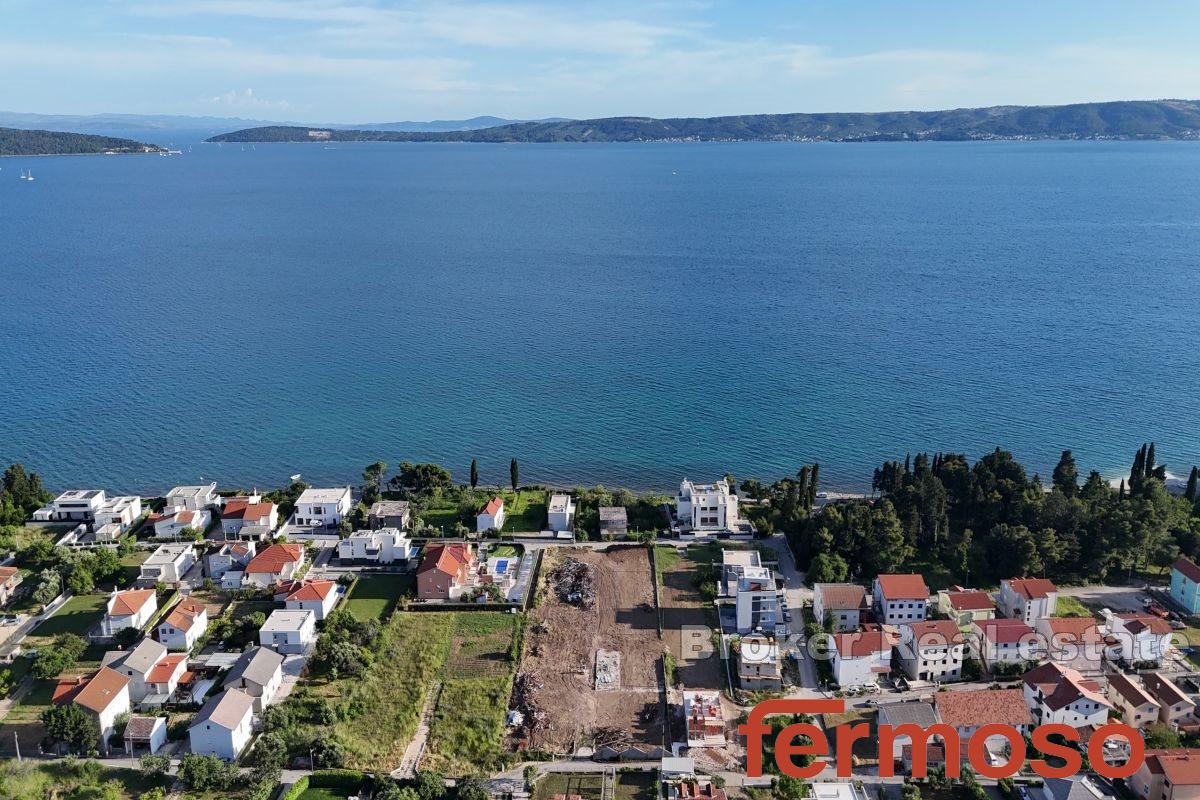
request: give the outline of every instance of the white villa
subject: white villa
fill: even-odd
[[[572,531],[576,508],[574,501],[571,495],[563,493],[558,493],[551,496],[548,507],[548,528],[553,531]]]
[[[206,631],[208,623],[207,609],[205,605],[190,598],[183,598],[159,623],[155,630],[158,640],[173,651],[190,651],[193,645]]]
[[[711,484],[696,484],[686,479],[681,482],[676,499],[677,507],[677,519],[680,526],[694,532],[716,532],[734,530],[739,526],[738,499],[727,482],[723,479]]]
[[[382,529],[356,531],[338,543],[338,559],[343,564],[381,564],[406,563],[417,555],[417,549],[403,531],[397,528],[380,528]]]
[[[302,653],[315,639],[316,612],[310,610],[274,610],[260,629],[259,641],[261,645],[273,649],[282,654],[293,654]]]
[[[140,567],[139,580],[144,584],[164,583],[170,585],[178,585],[195,563],[195,551],[193,545],[189,543],[161,544]]]
[[[505,503],[502,497],[495,496],[488,503],[482,511],[477,515],[476,524],[476,531],[481,534],[491,529],[502,530],[506,517]]]
[[[187,486],[178,486],[171,489],[165,497],[165,507],[170,508],[181,508],[196,511],[218,507],[220,500],[215,482],[207,485]]]
[[[350,511],[352,506],[351,490],[348,486],[339,488],[310,488],[305,490],[298,499],[295,506],[294,518],[296,525],[317,528],[336,528]]]
[[[228,689],[206,702],[189,727],[190,752],[202,755],[214,755],[226,761],[234,761],[246,747],[252,735],[251,729],[254,704],[254,699],[247,693],[238,689]]]
[[[1056,610],[1058,591],[1056,586],[1049,580],[1040,578],[1002,580],[997,598],[998,606],[1005,617],[1019,619],[1031,626],[1035,626],[1038,620],[1054,616]]]

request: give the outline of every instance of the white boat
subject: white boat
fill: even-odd
[[[30,181],[34,181],[35,179],[33,175],[31,170],[27,171],[27,172],[23,171],[21,177],[22,180]]]

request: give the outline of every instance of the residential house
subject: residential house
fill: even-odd
[[[352,506],[351,490],[349,486],[340,488],[323,489],[311,488],[305,490],[296,501],[294,516],[297,525],[318,528],[336,528],[349,513]]]
[[[227,689],[206,702],[189,727],[190,752],[202,755],[214,755],[226,761],[235,761],[250,740],[254,700],[250,695],[238,689]]]
[[[263,501],[259,498],[249,497],[234,497],[225,499],[221,513],[221,529],[226,538],[239,537],[243,529],[249,526],[265,527],[269,530],[277,529],[279,521],[277,506],[273,503]]]
[[[916,622],[900,626],[900,641],[896,650],[899,665],[909,679],[941,683],[961,680],[965,646],[962,632],[954,621],[945,619]]]
[[[624,538],[628,532],[628,520],[626,507],[621,506],[602,506],[598,508],[600,532],[602,539],[613,538]]]
[[[391,527],[377,529],[356,531],[338,543],[338,559],[343,564],[395,564],[406,565],[417,553],[416,547],[400,528]]]
[[[755,550],[740,550],[722,549],[722,555],[721,578],[718,587],[718,594],[723,597],[736,597],[740,580],[747,574],[747,570],[754,571],[763,567],[759,552]]]
[[[1050,580],[1038,578],[1015,578],[1002,580],[997,598],[999,608],[1005,617],[1022,620],[1028,625],[1033,625],[1040,619],[1054,616],[1056,610],[1058,591],[1056,586]]]
[[[689,747],[723,747],[726,743],[725,721],[719,692],[702,690],[683,690],[683,709],[687,730],[687,743]]]
[[[0,566],[0,606],[6,605],[13,598],[18,587],[22,581],[22,575],[18,568],[10,566]]]
[[[995,605],[991,597],[986,591],[955,589],[938,593],[938,610],[948,618],[952,620],[961,628],[970,628],[975,621],[991,619],[995,617]]]
[[[695,759],[690,757],[665,756],[660,759],[659,773],[664,782],[673,779],[696,776]]]
[[[457,600],[463,592],[471,587],[474,573],[477,568],[477,558],[470,544],[441,544],[428,547],[417,571],[417,597],[422,600]]]
[[[870,606],[865,587],[855,584],[818,583],[814,587],[814,597],[813,610],[814,618],[822,627],[830,620],[836,633],[857,630],[870,610]]]
[[[688,777],[662,781],[664,800],[728,800],[725,790],[716,786],[710,777],[693,775]]]
[[[143,585],[161,583],[171,586],[178,586],[195,563],[195,549],[191,543],[171,543],[160,545],[140,567],[139,580]]]
[[[1101,672],[1105,648],[1104,638],[1095,620],[1090,617],[1048,617],[1039,619],[1035,627],[1046,645],[1046,656],[1057,663],[1070,667],[1086,674]]]
[[[915,724],[926,730],[939,721],[932,705],[926,702],[912,701],[880,704],[877,711],[878,726],[888,725],[893,728],[907,724]],[[893,762],[901,759],[904,748],[912,744],[910,735],[896,736],[893,742],[892,756]],[[884,754],[880,752],[880,759],[884,759]]]
[[[220,582],[227,572],[238,572],[238,580],[234,588],[241,587],[241,578],[245,568],[255,556],[257,549],[256,543],[252,541],[223,542],[216,550],[205,557],[204,570],[206,576]]]
[[[341,597],[341,592],[336,582],[327,580],[314,580],[307,582],[286,597],[285,606],[286,610],[301,611],[305,610],[312,611],[315,615],[315,620],[319,622],[327,617]]]
[[[832,664],[833,678],[838,686],[844,689],[876,684],[891,672],[893,646],[896,642],[894,635],[881,629],[833,634]]]
[[[738,644],[737,666],[739,683],[742,688],[751,691],[780,691],[782,687],[782,676],[779,649],[775,639],[771,637],[759,635],[749,635],[741,638]]]
[[[370,507],[368,514],[368,524],[371,529],[398,529],[402,531],[407,530],[412,518],[409,501],[379,500]]]
[[[476,532],[481,533],[491,530],[502,530],[506,517],[505,504],[503,498],[496,496],[491,499],[477,516],[476,521]]]
[[[271,586],[281,581],[292,579],[303,563],[305,555],[304,545],[297,543],[274,543],[259,552],[247,563],[243,573],[243,583],[247,585],[265,587]]]
[[[1138,730],[1142,730],[1158,722],[1160,715],[1160,706],[1158,701],[1147,692],[1136,675],[1127,675],[1117,672],[1107,674],[1106,696],[1120,714],[1124,723]]]
[[[548,506],[548,529],[554,531],[573,531],[573,524],[576,511],[576,506],[571,495],[563,493],[556,493],[551,496]]]
[[[180,486],[172,488],[165,497],[165,508],[180,508],[195,511],[205,510],[218,507],[220,500],[215,482],[206,485],[186,486]]]
[[[106,603],[106,612],[102,618],[100,628],[102,636],[111,637],[127,628],[143,629],[158,609],[156,593],[153,589],[143,589],[141,590],[114,591]]]
[[[1169,749],[1147,749],[1144,754],[1144,760],[1136,772],[1126,780],[1126,785],[1142,800],[1192,800],[1200,794],[1200,749],[1173,748]]]
[[[1144,688],[1155,700],[1160,708],[1159,721],[1176,729],[1183,725],[1191,725],[1195,723],[1196,704],[1172,681],[1160,672],[1148,672],[1140,675]]]
[[[93,530],[98,533],[105,532],[103,538],[118,538],[123,534],[129,531],[142,514],[142,503],[139,495],[107,497],[95,513],[92,523]]]
[[[206,631],[208,623],[207,609],[204,604],[190,598],[184,598],[169,611],[156,627],[155,632],[157,639],[171,651],[190,651],[192,647]]]
[[[274,610],[260,629],[259,641],[262,646],[271,648],[282,654],[302,654],[315,639],[316,613],[310,610]]]
[[[1022,734],[1029,731],[1031,716],[1021,689],[1002,689],[960,690],[934,693],[934,706],[940,721],[956,730],[961,742],[966,742],[977,729],[986,724],[996,723],[1010,726]],[[992,752],[1003,752],[1008,742],[1001,736],[992,736],[987,741],[987,749]]]
[[[978,659],[988,672],[1012,673],[1022,671],[1028,662],[1040,660],[1043,653],[1038,636],[1030,626],[1020,619],[994,619],[975,622],[971,634],[971,644],[972,656]]]
[[[873,597],[877,621],[886,625],[896,625],[926,620],[929,590],[922,576],[917,574],[884,574],[876,577],[873,586]]]
[[[1115,613],[1105,610],[1105,620],[1110,640],[1109,657],[1133,666],[1149,664],[1159,665],[1173,646],[1171,640],[1173,632],[1168,622],[1154,615],[1143,613]]]
[[[777,623],[782,622],[779,605],[779,593],[772,570],[766,567],[745,567],[738,582],[735,603],[736,625],[739,633],[749,633],[755,631],[773,633]]]
[[[1090,726],[1094,729],[1106,723],[1108,719],[1108,712],[1115,707],[1103,694],[1100,684],[1095,680],[1083,677],[1078,671],[1049,661],[1040,665],[1023,675],[1023,694],[1035,724],[1065,724],[1077,730]]]
[[[90,524],[95,520],[95,516],[106,500],[105,490],[69,490],[60,494],[51,502],[33,514],[33,521],[58,522],[80,522]]]
[[[132,757],[142,750],[154,755],[167,741],[167,718],[162,716],[131,715],[127,723],[123,737],[127,756]]]
[[[256,647],[242,653],[235,664],[226,675],[223,686],[227,689],[234,688],[242,690],[253,698],[254,710],[260,713],[266,704],[274,695],[282,684],[284,656],[266,647]]]
[[[147,707],[161,707],[167,703],[178,687],[187,669],[187,653],[173,653],[165,656],[154,665],[146,676],[147,695],[141,700],[139,705]]]
[[[130,701],[135,704],[143,701],[152,691],[149,679],[151,671],[169,655],[164,644],[149,638],[144,638],[129,651],[110,651],[104,654],[103,665],[125,676],[129,683],[128,690]]]
[[[1187,557],[1180,557],[1171,565],[1171,577],[1169,593],[1172,599],[1191,614],[1200,614],[1200,566]]]
[[[60,682],[54,694],[54,703],[73,702],[96,718],[100,735],[98,746],[98,751],[107,755],[110,751],[110,738],[114,733],[118,717],[131,711],[129,681],[121,674],[104,666],[87,678],[69,682]]]
[[[693,532],[716,532],[734,530],[740,525],[737,497],[727,482],[723,479],[711,484],[696,484],[686,479],[681,482],[676,499],[677,507],[676,512],[679,525]]]
[[[147,518],[146,526],[154,530],[154,537],[158,539],[177,539],[184,535],[185,531],[205,532],[212,521],[210,510],[206,508],[198,509],[190,509],[179,506],[167,506],[162,511],[151,513]]]
[[[1112,796],[1111,792],[1100,788],[1093,777],[1085,775],[1073,775],[1066,778],[1046,778],[1043,782],[1039,798],[1036,790],[1030,794],[1038,800],[1109,800]]]

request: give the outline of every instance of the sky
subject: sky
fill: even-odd
[[[381,0],[0,0],[0,110],[60,114],[133,113],[231,116],[286,121],[343,123],[462,118],[485,114],[512,118],[638,116],[708,116],[757,113],[931,109],[1010,104],[1050,104],[1123,99],[1200,98],[1200,3],[1165,1],[1146,4],[1113,0],[901,2],[798,0],[791,2],[659,0],[592,2]]]

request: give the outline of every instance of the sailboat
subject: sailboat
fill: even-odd
[[[33,175],[31,170],[27,171],[23,171],[21,177],[22,180],[30,181],[34,181],[35,179]]]

